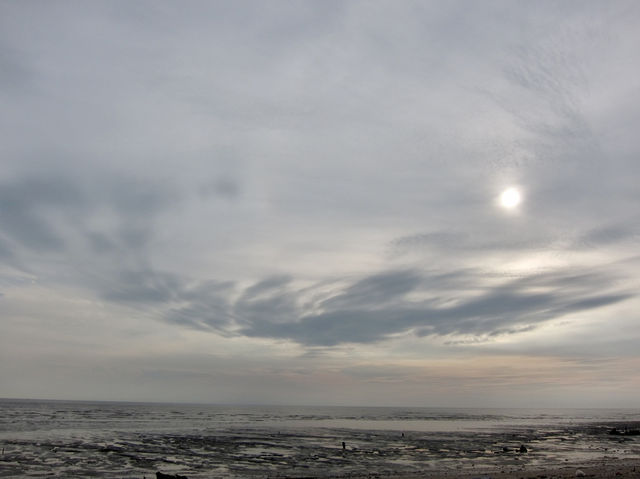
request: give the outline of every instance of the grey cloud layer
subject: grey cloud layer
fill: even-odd
[[[567,314],[594,312],[632,298],[626,286],[611,278],[636,279],[630,267],[621,264],[638,244],[640,203],[637,154],[638,65],[627,56],[637,48],[639,11],[634,2],[535,2],[351,2],[127,3],[45,3],[5,2],[0,5],[0,99],[4,100],[0,120],[0,259],[6,275],[18,270],[48,281],[177,325],[229,335],[290,340],[310,347],[377,342],[401,334],[487,337],[526,331]],[[498,280],[487,272],[497,254],[525,257],[542,252],[584,256],[545,268]],[[525,197],[519,215],[502,214],[491,200],[511,183],[521,185]]]
[[[609,221],[605,220],[602,226],[584,229],[569,225],[545,231],[534,227],[497,236],[489,231],[473,234],[454,230],[407,235],[396,239],[389,243],[388,250],[390,255],[402,255],[410,253],[443,252],[455,252],[459,254],[477,254],[481,252],[502,251],[511,251],[518,252],[586,250],[612,246],[618,247],[623,244],[636,245],[640,237],[640,231],[634,223]]]
[[[154,216],[174,202],[175,197],[170,188],[164,188],[150,182],[103,174],[100,180],[85,177],[81,183],[69,176],[54,173],[29,175],[16,179],[0,181],[0,227],[5,240],[5,251],[16,257],[24,256],[33,259],[51,254],[74,256],[73,248],[79,248],[83,243],[99,255],[117,252],[140,252],[149,240]]]
[[[333,346],[344,343],[364,343],[377,342],[396,334],[412,332],[420,336],[473,336],[482,338],[531,330],[545,322],[574,313],[591,311],[627,300],[635,296],[629,292],[608,292],[608,286],[612,280],[609,273],[594,271],[579,275],[569,271],[544,274],[508,281],[496,287],[482,287],[482,274],[464,271],[439,276],[413,270],[382,273],[363,278],[351,284],[336,286],[331,293],[314,294],[314,287],[297,290],[289,277],[272,277],[251,286],[237,294],[233,284],[214,282],[188,287],[175,276],[148,271],[127,272],[119,283],[122,289],[120,293],[106,292],[105,298],[113,301],[142,303],[151,307],[164,306],[160,319],[190,327],[216,330],[228,334],[289,340],[310,346]],[[467,290],[471,276],[478,284],[475,291]],[[410,294],[421,293],[425,299],[412,299]]]
[[[504,282],[499,286],[487,286],[481,274],[470,269],[435,273],[414,269],[382,272],[355,280],[335,282],[329,289],[325,284],[298,289],[292,276],[272,276],[243,289],[230,281],[204,281],[189,279],[178,273],[157,271],[149,264],[145,247],[153,234],[153,218],[172,209],[176,195],[148,181],[103,177],[101,183],[80,185],[67,178],[50,175],[28,177],[4,184],[0,191],[0,200],[4,206],[0,214],[5,240],[2,257],[11,258],[10,244],[21,251],[24,258],[50,257],[71,258],[82,237],[97,258],[113,258],[117,262],[106,266],[96,259],[85,269],[99,268],[99,276],[82,278],[83,283],[106,301],[132,307],[132,314],[141,309],[151,312],[156,318],[186,327],[226,334],[290,340],[308,346],[334,346],[339,344],[377,342],[398,334],[483,337],[524,331],[571,313],[593,310],[631,298],[628,292],[607,290],[610,274],[597,271],[581,274],[569,271],[537,275]],[[399,249],[418,245],[455,255],[458,250],[483,252],[488,249],[523,248],[522,244],[484,243],[465,234],[438,233],[401,238],[393,243]],[[610,244],[629,238],[629,230],[621,227],[584,232],[585,243]],[[106,207],[116,217],[111,226],[95,230],[89,220]],[[134,261],[127,260],[127,254],[135,251]]]
[[[526,281],[512,281],[498,288],[483,288],[480,293],[469,298],[462,292],[462,298],[453,305],[438,305],[441,296],[423,286],[431,280],[413,271],[387,273],[366,278],[347,288],[345,292],[334,296],[322,302],[318,313],[310,314],[300,311],[300,316],[289,322],[273,322],[257,316],[241,331],[250,336],[262,336],[289,339],[307,344],[328,346],[348,342],[375,342],[392,335],[414,331],[419,335],[469,335],[480,336],[505,334],[535,327],[545,321],[571,313],[594,309],[631,298],[631,294],[597,294],[590,288],[585,290],[576,279],[573,292],[557,292],[546,284],[562,280],[562,275],[537,280],[538,287],[543,286],[546,291],[541,293],[530,290]],[[408,299],[408,293],[417,290],[434,296],[426,300],[418,301]],[[271,304],[280,304],[278,298],[291,294],[286,292],[275,294],[271,299]],[[449,297],[454,291],[440,291]],[[606,284],[606,278],[600,278],[602,286]],[[278,314],[290,312],[276,309]]]

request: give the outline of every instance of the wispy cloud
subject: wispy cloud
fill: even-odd
[[[188,327],[211,329],[234,335],[288,340],[310,346],[334,346],[346,343],[375,343],[395,335],[411,333],[420,336],[474,337],[487,341],[494,337],[531,331],[541,324],[578,312],[592,311],[622,302],[636,296],[630,291],[610,290],[611,275],[605,271],[559,271],[503,281],[497,286],[482,285],[482,273],[462,271],[445,275],[429,275],[416,270],[386,272],[365,277],[354,282],[337,284],[327,293],[325,284],[298,289],[292,277],[282,276],[268,278],[238,292],[238,286],[230,282],[189,283],[182,278],[170,274],[147,271],[124,272],[117,282],[118,290],[106,290],[102,297],[113,302],[161,307],[157,318]]]

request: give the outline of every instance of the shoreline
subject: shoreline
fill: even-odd
[[[369,412],[327,409],[311,410],[234,409],[150,406],[103,406],[92,404],[46,404],[16,403],[13,408],[5,408],[4,426],[0,428],[0,478],[53,477],[96,477],[108,479],[154,479],[157,472],[195,479],[386,479],[517,479],[542,479],[580,477],[640,477],[640,410],[618,411],[591,417],[578,413],[568,417],[535,413],[514,417],[510,414],[489,416],[483,411],[452,412],[436,415],[430,411],[399,411],[398,429],[382,429],[394,415],[386,411],[377,415]],[[411,430],[415,417],[424,418],[425,425],[432,426],[434,417],[449,423],[446,430]],[[359,428],[338,427],[341,421],[357,421]],[[327,420],[337,421],[334,427],[328,427]],[[466,430],[470,423],[477,427]]]
[[[337,476],[330,479],[467,479],[564,479],[580,477],[609,479],[620,478],[640,478],[640,459],[629,459],[611,458],[604,460],[594,460],[579,462],[568,462],[561,464],[556,464],[515,467],[511,465],[506,465],[502,467],[480,467],[470,470],[466,468],[456,469],[435,469],[431,471],[427,470],[413,473],[383,474],[372,473],[367,475],[351,475]]]
[[[540,464],[518,464],[508,463],[475,467],[461,464],[444,467],[438,464],[433,464],[433,468],[416,471],[370,471],[365,474],[356,472],[334,473],[324,474],[321,467],[310,473],[291,474],[291,471],[253,471],[240,476],[204,470],[197,471],[171,467],[144,471],[92,470],[87,468],[82,471],[82,476],[110,479],[152,479],[156,477],[156,472],[162,472],[167,478],[179,477],[189,479],[228,479],[232,477],[240,477],[268,479],[566,479],[580,477],[607,479],[630,478],[640,478],[640,459],[608,457],[601,459],[571,462]],[[40,468],[39,472],[13,469],[0,458],[0,478],[47,477],[65,477],[63,472],[52,467],[49,471]]]

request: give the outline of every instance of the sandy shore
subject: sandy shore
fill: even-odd
[[[66,434],[26,434],[19,437],[5,437],[0,443],[0,478],[55,477],[95,477],[107,479],[132,479],[155,478],[156,471],[185,476],[191,479],[285,479],[289,478],[380,479],[433,479],[437,478],[488,479],[540,479],[586,477],[609,478],[640,477],[640,435],[626,432],[640,430],[640,421],[627,421],[623,423],[597,423],[553,424],[538,427],[522,426],[474,431],[438,432],[336,429],[325,428],[278,430],[271,428],[251,428],[175,434],[171,432],[113,431],[93,435],[86,432]]]
[[[417,473],[397,475],[381,475],[373,473],[366,476],[355,476],[351,475],[330,477],[318,476],[323,479],[564,479],[585,477],[586,478],[611,479],[628,478],[640,478],[640,461],[616,460],[608,463],[569,464],[547,468],[517,468],[479,469],[473,472],[465,471],[432,471]],[[285,476],[274,476],[274,479],[290,479]],[[294,479],[313,479],[312,475]],[[152,479],[155,476],[144,476]]]
[[[422,473],[382,476],[372,474],[357,479],[368,479],[388,477],[390,479],[564,479],[580,477],[605,479],[632,478],[640,478],[640,460],[614,460],[605,462],[600,461],[587,463],[555,465],[548,467],[506,467],[486,469],[480,468],[473,471],[464,470],[460,471],[427,471]]]
[[[296,476],[295,479],[310,479],[316,478],[329,479],[560,479],[577,478],[581,477],[605,479],[632,478],[640,478],[640,460],[611,459],[605,462],[601,461],[595,461],[584,463],[570,463],[546,467],[510,466],[505,465],[494,468],[455,469],[423,471],[411,473],[377,473],[373,471],[366,475],[355,475],[351,474],[331,476],[319,475],[306,475]],[[48,474],[36,475],[17,473],[12,473],[2,468],[0,463],[0,477],[7,478],[40,477],[60,477],[53,470]],[[260,475],[252,474],[247,477],[266,479],[294,479],[287,475]],[[126,474],[118,477],[124,479],[143,479],[142,476]],[[90,477],[116,477],[111,474],[102,475],[99,471],[93,471]],[[144,479],[153,479],[157,476],[153,471],[144,475]],[[180,477],[190,478],[195,476],[184,474]],[[196,477],[202,477],[202,470]],[[212,478],[219,477],[214,474]]]

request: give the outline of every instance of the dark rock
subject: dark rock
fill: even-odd
[[[188,479],[187,476],[184,476],[176,474],[175,475],[169,474],[165,474],[159,471],[157,472],[156,473],[156,479]]]
[[[527,446],[521,445],[519,449],[519,452],[522,453],[527,453],[528,451],[529,450],[525,447]]]
[[[609,432],[610,435],[622,435],[635,436],[640,435],[640,430],[631,430],[625,429],[624,431],[618,430],[618,429],[614,427]]]

